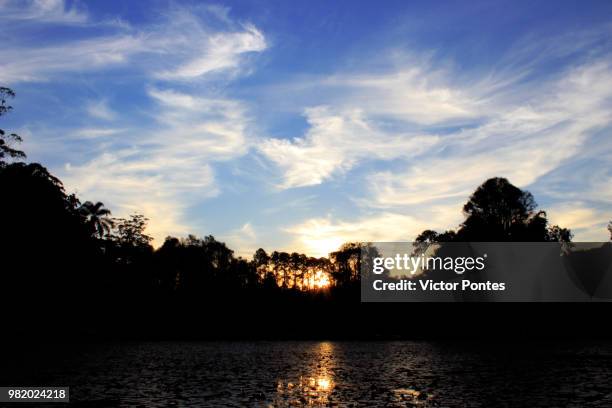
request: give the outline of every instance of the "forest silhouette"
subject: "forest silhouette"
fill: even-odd
[[[440,306],[366,305],[360,303],[360,255],[365,247],[358,242],[347,242],[327,257],[317,258],[295,252],[257,250],[250,260],[235,256],[234,251],[212,236],[167,237],[159,248],[154,248],[147,233],[147,218],[142,213],[115,219],[102,202],[81,201],[80,197],[66,192],[62,182],[39,163],[28,163],[24,152],[19,150],[20,136],[0,130],[0,176],[2,227],[0,231],[1,262],[0,293],[2,310],[10,314],[13,329],[22,334],[43,333],[121,337],[171,338],[280,337],[369,337],[375,335],[446,333],[441,322],[454,334],[458,330],[457,313],[467,313],[469,306],[453,312]],[[502,178],[490,178],[476,188],[462,209],[466,219],[454,230],[440,232],[425,230],[414,239],[418,243],[478,241],[571,242],[572,234],[568,228],[549,224],[546,213],[538,208],[533,196]],[[10,112],[10,99],[16,95],[10,88],[0,88],[0,117]],[[410,315],[419,315],[418,324],[397,325]]]

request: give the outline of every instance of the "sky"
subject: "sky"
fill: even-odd
[[[82,200],[101,201],[118,217],[140,212],[150,218],[149,231],[159,246],[166,236],[213,235],[246,258],[257,249],[298,251],[321,257],[347,241],[412,241],[421,230],[455,228],[463,219],[461,209],[472,191],[487,178],[500,176],[531,192],[552,223],[573,229],[576,241],[608,240],[607,223],[612,217],[612,1],[586,1],[248,1],[240,2],[0,0],[0,85],[15,89],[14,111],[2,118],[2,128],[20,133],[29,160],[42,163]]]

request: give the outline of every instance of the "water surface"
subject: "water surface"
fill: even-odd
[[[144,406],[151,407],[184,406],[419,406],[477,407],[510,406],[548,407],[553,406],[612,406],[612,346],[606,344],[588,345],[532,345],[417,342],[318,342],[301,341],[297,342],[175,342],[94,344],[75,346],[49,354],[50,347],[33,350],[27,357],[14,354],[2,371],[2,384],[65,385],[71,386],[71,401],[78,406]]]

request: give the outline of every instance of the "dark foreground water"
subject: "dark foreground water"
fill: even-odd
[[[70,385],[72,405],[87,407],[137,406],[154,407],[181,406],[402,406],[494,407],[498,406],[561,407],[612,406],[612,345],[535,345],[414,342],[186,342],[90,344],[68,347],[34,347],[25,355],[22,350],[9,351],[3,357],[0,385]]]

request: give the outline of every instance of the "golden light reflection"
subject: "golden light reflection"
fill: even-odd
[[[326,406],[331,404],[333,400],[335,384],[333,377],[333,344],[325,342],[315,344],[309,355],[309,357],[303,364],[307,375],[301,375],[293,381],[285,381],[281,380],[277,381],[276,394],[274,405],[287,406]]]
[[[428,405],[433,398],[435,398],[434,394],[429,394],[423,391],[416,390],[411,388],[399,388],[394,390],[395,395],[398,401],[402,404],[408,404],[412,406]]]
[[[331,387],[331,382],[330,378],[323,378],[323,377],[317,379],[317,388],[322,391],[328,391]]]

